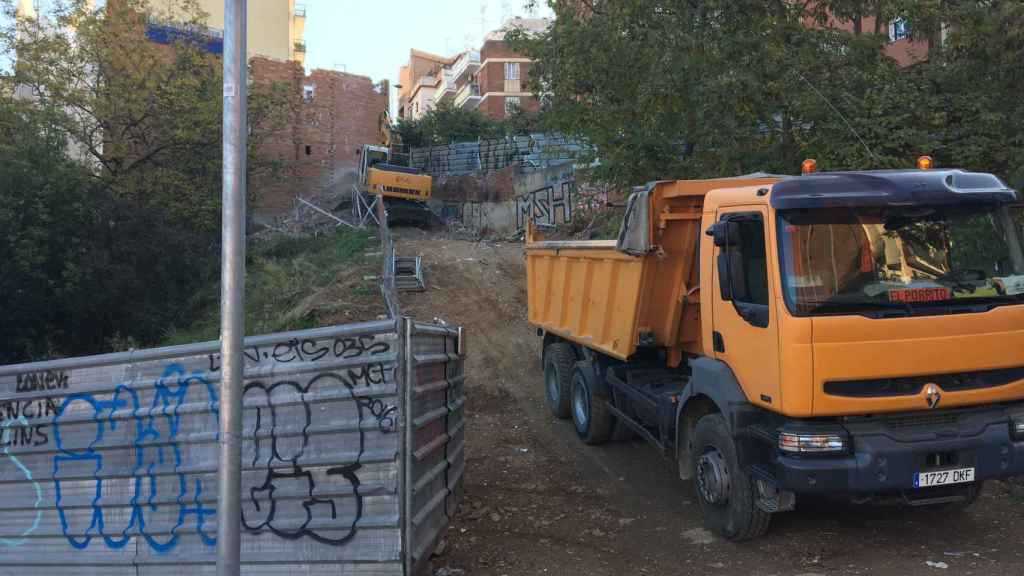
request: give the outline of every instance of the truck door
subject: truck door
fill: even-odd
[[[715,357],[729,365],[751,403],[779,410],[783,401],[780,395],[779,364],[778,319],[771,305],[773,290],[768,248],[771,244],[766,209],[762,207],[725,208],[718,211],[718,222],[726,234],[715,241],[713,333]]]

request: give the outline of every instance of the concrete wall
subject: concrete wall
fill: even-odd
[[[458,223],[465,228],[485,233],[508,234],[524,228],[527,220],[531,219],[540,224],[556,225],[571,221],[576,200],[575,168],[571,162],[539,169],[512,167],[489,173],[485,176],[469,175],[441,179],[436,182],[431,204],[432,208],[444,218]]]

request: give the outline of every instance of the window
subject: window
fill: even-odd
[[[312,154],[312,149],[311,145],[305,145],[305,153],[308,157],[309,156]]]
[[[504,67],[505,69],[504,92],[509,93],[521,93],[520,68],[518,62],[507,62]]]
[[[789,309],[799,315],[857,314],[872,317],[949,313],[950,307],[1018,305],[1024,302],[1024,236],[1020,235],[1024,214],[1022,207],[979,204],[905,208],[891,207],[823,208],[780,212],[779,227],[783,287]]]
[[[725,226],[725,244],[721,248],[718,260],[718,265],[723,299],[731,300],[739,315],[750,324],[759,327],[767,327],[769,315],[769,293],[764,220],[760,213],[737,213],[725,215],[719,223]]]
[[[312,102],[315,94],[315,84],[305,84],[303,87],[303,98],[305,102]]]
[[[909,31],[908,24],[905,18],[899,17],[892,20],[889,24],[889,38],[892,43],[909,37]]]
[[[516,96],[512,96],[508,97],[505,97],[504,108],[505,114],[506,116],[511,115],[517,113],[520,109],[520,97]]]

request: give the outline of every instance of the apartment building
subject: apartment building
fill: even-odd
[[[306,6],[293,0],[247,0],[247,57],[262,56],[282,61],[295,61],[304,66],[306,51],[304,37]],[[221,54],[224,23],[224,0],[196,0],[199,8],[208,15],[206,24],[209,38],[206,50]],[[171,0],[151,0],[157,20],[150,25],[150,38],[157,42],[165,38],[173,39],[178,32],[171,27],[160,27],[159,14],[166,14],[181,2]]]
[[[435,105],[434,95],[437,90],[438,80],[444,78],[444,69],[450,69],[456,59],[441,56],[420,50],[411,49],[408,63],[400,68],[398,91],[398,118],[410,120],[420,118]]]
[[[532,60],[512,50],[506,39],[507,32],[517,28],[535,33],[545,30],[550,23],[547,19],[512,18],[499,29],[487,34],[479,50],[468,50],[452,58],[446,58],[415,50],[411,51],[409,63],[401,68],[398,110],[398,118],[419,119],[430,110],[443,103],[449,103],[454,107],[479,110],[496,120],[501,120],[519,110],[534,112],[540,107],[536,95],[529,91],[527,80]]]

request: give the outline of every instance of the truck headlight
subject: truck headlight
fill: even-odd
[[[1024,441],[1024,415],[1017,415],[1010,418],[1010,436],[1015,441]]]
[[[782,432],[779,436],[778,446],[780,450],[790,453],[838,453],[847,451],[847,440],[844,435],[836,434],[811,434],[787,432]]]

